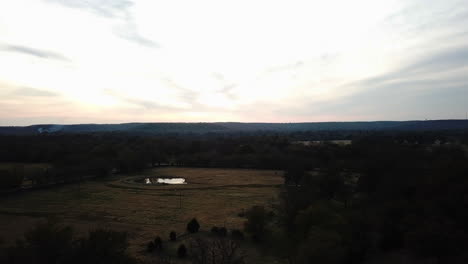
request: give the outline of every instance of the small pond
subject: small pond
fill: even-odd
[[[169,185],[178,184],[187,184],[187,183],[184,178],[145,178],[144,181],[145,184],[171,184]]]

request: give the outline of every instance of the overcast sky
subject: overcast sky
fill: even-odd
[[[465,118],[468,108],[468,0],[458,1],[446,0],[324,1],[241,1],[213,1],[49,0],[2,0],[0,4],[0,125],[22,125],[52,123],[188,122],[232,121],[251,122],[288,122],[439,119]]]

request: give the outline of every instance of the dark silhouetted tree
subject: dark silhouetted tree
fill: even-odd
[[[147,245],[147,251],[148,253],[152,253],[155,249],[155,245],[153,241],[150,241]]]
[[[163,247],[162,241],[160,237],[158,235],[154,240],[154,249],[158,252],[162,251]]]
[[[200,226],[197,220],[195,219],[197,218],[193,218],[187,225],[187,231],[191,233],[197,233],[200,227]]]
[[[73,230],[69,227],[63,227],[59,225],[54,221],[48,221],[47,223],[39,224],[33,229],[25,233],[25,240],[19,240],[16,246],[9,249],[8,255],[12,263],[27,263],[31,261],[35,263],[65,263],[69,259],[73,252],[72,247]]]
[[[219,228],[217,226],[213,226],[211,229],[211,233],[215,235],[218,235],[219,233]]]
[[[267,213],[263,206],[253,206],[250,210],[246,212],[247,221],[244,227],[246,232],[251,233],[253,241],[259,242],[263,240],[267,230],[267,226],[269,218]]]
[[[122,263],[120,264],[135,263],[134,259],[128,255],[126,251],[128,247],[128,233],[102,229],[98,229],[90,232],[88,237],[80,240],[72,263]]]
[[[178,247],[177,252],[177,256],[180,258],[185,258],[187,255],[187,249],[185,245],[183,244],[182,244]]]
[[[219,230],[218,235],[221,237],[226,237],[227,235],[227,229],[225,227],[221,227]]]
[[[244,235],[242,231],[237,229],[233,229],[231,232],[231,238],[235,240],[242,240],[244,239]]]
[[[171,231],[169,235],[170,241],[176,241],[177,239],[177,235],[175,231]]]

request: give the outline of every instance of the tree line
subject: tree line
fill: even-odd
[[[465,144],[414,144],[404,140],[367,138],[349,148],[351,156],[331,148],[326,150],[333,152],[334,158],[325,163],[307,159],[299,161],[286,171],[279,201],[271,212],[262,207],[255,207],[247,214],[248,218],[246,229],[258,243],[272,254],[289,260],[289,263],[352,263],[380,263],[392,256],[399,256],[409,263],[467,263],[468,233],[468,198],[468,157]],[[320,166],[320,170],[309,170]]]

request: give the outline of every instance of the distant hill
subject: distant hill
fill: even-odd
[[[198,134],[213,133],[252,132],[260,131],[279,132],[320,131],[360,130],[365,131],[386,131],[390,130],[401,131],[426,131],[449,130],[468,130],[468,120],[431,120],[427,121],[382,121],[360,122],[319,122],[297,123],[251,123],[229,122],[205,123],[133,123],[111,124],[86,124],[64,125],[51,124],[24,126],[25,127],[0,127],[0,134],[26,135],[37,134],[60,133],[83,133],[106,132],[118,132],[142,134],[194,133]]]

